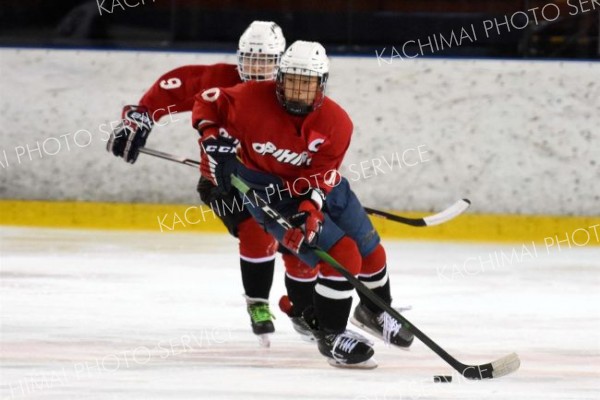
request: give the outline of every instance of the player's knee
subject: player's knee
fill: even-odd
[[[240,255],[248,259],[259,259],[267,257],[272,257],[276,253],[277,247],[277,241],[261,227],[258,224],[253,218],[248,218],[237,225],[238,232]]]
[[[370,275],[375,274],[379,272],[385,267],[386,263],[386,255],[384,247],[379,243],[378,246],[369,254],[363,258],[362,262],[361,271],[360,270],[361,275]]]
[[[290,253],[287,253],[282,255],[286,271],[289,276],[298,280],[307,280],[314,279],[317,275],[318,271],[318,267],[312,268],[308,265],[303,262],[295,255]]]
[[[361,269],[361,264],[362,260],[357,245],[353,240],[346,236],[344,236],[329,250],[329,254],[342,265],[346,268],[345,269],[353,275],[358,275]],[[319,265],[321,274],[326,277],[331,276],[340,276],[342,275],[326,262],[320,262]]]

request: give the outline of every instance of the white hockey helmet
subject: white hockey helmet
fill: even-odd
[[[243,81],[254,80],[263,81],[267,81],[276,79],[277,68],[286,45],[286,41],[281,29],[276,23],[269,21],[253,21],[241,36],[239,41],[237,54],[238,56],[238,70],[240,77]]]
[[[305,115],[318,108],[324,101],[326,85],[329,73],[329,61],[324,47],[319,42],[295,41],[282,56],[277,75],[277,97],[282,106],[290,113],[298,115]]]

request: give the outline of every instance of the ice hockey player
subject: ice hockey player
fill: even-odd
[[[277,66],[285,49],[285,40],[281,28],[273,22],[253,21],[240,38],[237,54],[238,64],[190,65],[177,68],[161,76],[143,96],[137,105],[126,105],[122,112],[122,124],[116,128],[107,144],[107,150],[131,164],[135,163],[138,157],[140,148],[144,146],[154,124],[170,112],[182,112],[191,111],[194,103],[194,96],[206,89],[217,86],[226,87],[233,86],[245,81],[271,81],[275,79]],[[259,336],[260,343],[268,347],[269,341],[267,335],[275,331],[268,300],[272,284],[277,243],[274,238],[261,228],[245,209],[236,206],[236,191],[223,192],[203,176],[198,183],[198,191],[203,202],[211,205],[231,234],[238,238],[242,280],[253,332]],[[233,210],[233,212],[223,212],[223,210]]]
[[[254,218],[281,243],[298,255],[305,264],[319,268],[313,295],[314,313],[305,315],[317,338],[319,351],[336,367],[375,368],[372,343],[358,333],[346,329],[352,301],[352,285],[328,264],[321,262],[311,249],[313,245],[325,250],[385,301],[391,305],[390,285],[386,265],[386,256],[378,235],[357,198],[337,171],[349,146],[353,125],[345,111],[325,94],[329,70],[329,61],[322,46],[314,42],[297,41],[288,48],[282,58],[276,82],[251,82],[229,88],[212,88],[197,96],[192,115],[193,126],[200,132],[203,151],[201,155],[202,172],[226,191],[231,187],[230,174],[235,173],[261,194],[273,206],[297,227],[287,230],[249,201],[244,201]],[[414,338],[398,322],[361,295],[361,301],[354,313],[354,318],[363,325],[387,338],[394,345],[409,347]],[[218,133],[226,132],[240,142],[239,158],[230,152],[231,142]]]

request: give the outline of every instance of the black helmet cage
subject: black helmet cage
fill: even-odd
[[[320,75],[317,72],[307,69],[291,67],[283,68],[280,67],[277,72],[276,85],[276,92],[278,100],[283,107],[290,113],[296,115],[305,115],[317,109],[323,103],[325,96],[325,91],[328,78],[328,72]],[[312,101],[308,99],[312,97],[312,93],[308,92],[306,100],[291,100],[286,98],[284,78],[285,74],[291,74],[311,77],[312,76],[318,76],[318,85]]]

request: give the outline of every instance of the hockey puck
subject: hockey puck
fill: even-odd
[[[434,382],[448,383],[452,382],[452,376],[435,375],[433,378],[434,378]]]

